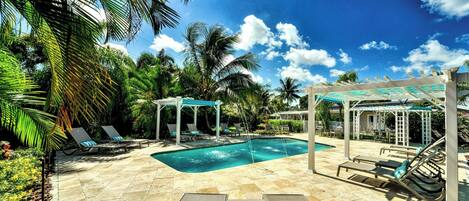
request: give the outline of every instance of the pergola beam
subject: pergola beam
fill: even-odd
[[[368,83],[357,84],[353,85],[341,86],[314,86],[307,88],[308,92],[313,93],[337,92],[357,90],[371,90],[381,88],[403,87],[416,85],[420,85],[439,84],[443,83],[446,78],[446,75],[437,75],[439,76],[434,76],[419,78],[414,78],[406,80],[395,80],[386,82]]]

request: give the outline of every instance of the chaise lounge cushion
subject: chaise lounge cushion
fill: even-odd
[[[80,145],[84,147],[89,148],[96,146],[97,144],[95,141],[91,140],[86,140],[81,142],[80,141]]]
[[[112,139],[112,141],[121,142],[124,140],[123,137],[119,136],[114,136],[110,139]]]
[[[409,160],[405,160],[399,167],[395,169],[394,174],[393,174],[396,179],[398,179],[402,177],[407,171],[407,169],[409,165]]]

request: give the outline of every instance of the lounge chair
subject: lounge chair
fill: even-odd
[[[404,161],[399,167],[394,170],[380,167],[371,164],[359,163],[348,161],[338,165],[337,176],[339,176],[341,168],[348,170],[353,170],[362,172],[372,174],[376,177],[382,177],[405,188],[415,195],[420,199],[428,199],[428,196],[435,200],[444,199],[445,189],[445,180],[441,177],[442,172],[427,170],[426,175],[422,175],[420,169],[425,166],[427,166],[429,161],[435,156],[439,154],[440,150],[437,149],[425,156],[421,153],[417,154],[417,157],[410,161],[408,160]],[[419,161],[415,159],[419,157]]]
[[[222,123],[221,125],[220,123],[221,132],[224,136],[225,135],[231,136],[235,134],[235,133],[230,130],[229,129],[227,124],[226,123]]]
[[[124,149],[126,152],[128,146],[126,144],[110,143],[105,143],[99,144],[94,141],[81,126],[77,128],[72,128],[71,135],[72,137],[76,142],[81,150],[89,151],[92,147],[98,149],[98,153],[100,149],[106,149],[114,151],[117,149]]]
[[[264,194],[263,197],[263,201],[306,201],[308,200],[304,195],[300,194]]]
[[[389,147],[382,147],[380,150],[380,155],[384,154],[386,151],[391,152],[395,152],[400,154],[404,154],[408,157],[417,155],[417,150],[423,148],[421,147],[415,147],[405,146],[393,145]]]
[[[171,138],[176,138],[177,133],[176,132],[176,124],[167,124],[168,130],[169,128],[169,133]],[[192,136],[187,135],[184,133],[182,131],[180,137],[181,141],[191,141],[193,139]]]
[[[247,132],[241,125],[241,123],[235,123],[234,125],[236,129],[236,134],[240,136],[241,136],[241,133],[247,133]]]
[[[186,133],[188,134],[186,135],[190,135],[196,138],[200,138],[207,137],[210,135],[202,133],[200,130],[198,130],[195,124],[187,124],[188,130]]]
[[[129,144],[136,144],[141,148],[142,148],[142,144],[147,144],[148,147],[149,145],[149,140],[147,139],[137,139],[125,140],[112,125],[110,126],[101,126],[105,132],[110,138],[112,142],[122,143]]]
[[[358,155],[352,159],[354,163],[355,162],[363,162],[372,163],[376,165],[377,166],[395,169],[396,168],[398,168],[401,164],[401,162],[384,158],[368,156]],[[422,156],[423,155],[429,150],[437,146],[438,146],[445,141],[445,138],[440,138],[440,139],[423,147],[420,149],[418,149],[419,152],[423,152]],[[439,158],[435,156],[434,160],[431,161],[440,163],[440,161],[434,161]],[[416,156],[413,158],[416,158],[417,154]]]
[[[228,195],[226,194],[217,194],[199,193],[184,193],[184,194],[180,200],[181,201],[227,201],[228,199]]]

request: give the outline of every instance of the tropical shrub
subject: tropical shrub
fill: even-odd
[[[291,132],[293,132],[298,133],[303,132],[303,121],[299,120],[269,120],[268,123],[274,127],[279,126],[288,126]]]
[[[11,159],[7,160],[0,160],[0,200],[8,201],[27,200],[29,199],[32,193],[33,188],[37,185],[39,185],[41,174],[41,163],[39,159],[43,154],[39,149],[29,148],[31,149],[19,150],[15,151]]]

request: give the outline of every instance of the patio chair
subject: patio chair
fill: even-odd
[[[228,199],[228,195],[226,194],[218,194],[200,193],[184,193],[184,194],[180,200],[181,201],[227,201]]]
[[[105,143],[99,144],[94,141],[81,126],[77,128],[72,128],[71,135],[72,137],[78,145],[80,150],[88,151],[92,148],[96,148],[99,152],[100,149],[106,149],[114,151],[117,149],[124,149],[126,152],[127,150],[128,145],[124,144],[114,143]]]
[[[228,124],[224,123],[221,123],[220,126],[221,130],[221,134],[224,135],[231,136],[235,134],[235,133],[230,130],[229,131]]]
[[[430,196],[432,200],[439,200],[444,199],[445,191],[445,181],[442,177],[442,173],[437,171],[427,171],[426,175],[422,175],[420,169],[428,164],[429,161],[435,156],[439,154],[440,150],[434,150],[433,152],[424,157],[422,153],[418,153],[420,160],[413,159],[412,161],[406,160],[397,168],[393,170],[376,166],[371,164],[359,163],[348,161],[338,165],[337,176],[339,176],[341,168],[372,174],[376,177],[381,177],[406,189],[420,199],[429,199]]]
[[[307,201],[308,199],[302,194],[263,194],[263,201]]]
[[[235,123],[234,125],[236,129],[236,134],[240,136],[241,136],[241,133],[247,133],[246,129],[243,129],[245,128],[241,126],[241,123]]]
[[[187,124],[188,130],[186,133],[188,134],[186,135],[190,135],[194,137],[195,138],[200,138],[207,137],[210,135],[202,133],[200,130],[198,130],[195,124]]]
[[[167,124],[167,125],[169,132],[171,138],[175,138],[177,137],[176,124]],[[182,141],[189,141],[193,140],[192,136],[186,135],[185,133],[181,132],[180,139]]]
[[[110,138],[112,142],[122,143],[129,144],[136,144],[141,148],[142,148],[142,144],[147,144],[147,148],[149,145],[149,140],[147,139],[133,139],[125,140],[112,125],[108,126],[101,126],[105,132]]]
[[[358,155],[351,160],[354,162],[360,162],[371,163],[375,165],[380,167],[384,167],[394,169],[398,168],[402,163],[403,162],[387,159],[385,158],[368,156]],[[445,139],[446,138],[441,138],[441,139],[435,142],[431,143],[419,150],[419,152],[423,153],[419,156],[427,154],[428,151],[444,143]],[[432,162],[436,162],[434,160],[439,158],[436,155],[432,160]],[[431,166],[437,166],[434,168],[440,169],[436,164]],[[416,159],[417,155],[412,159]]]

